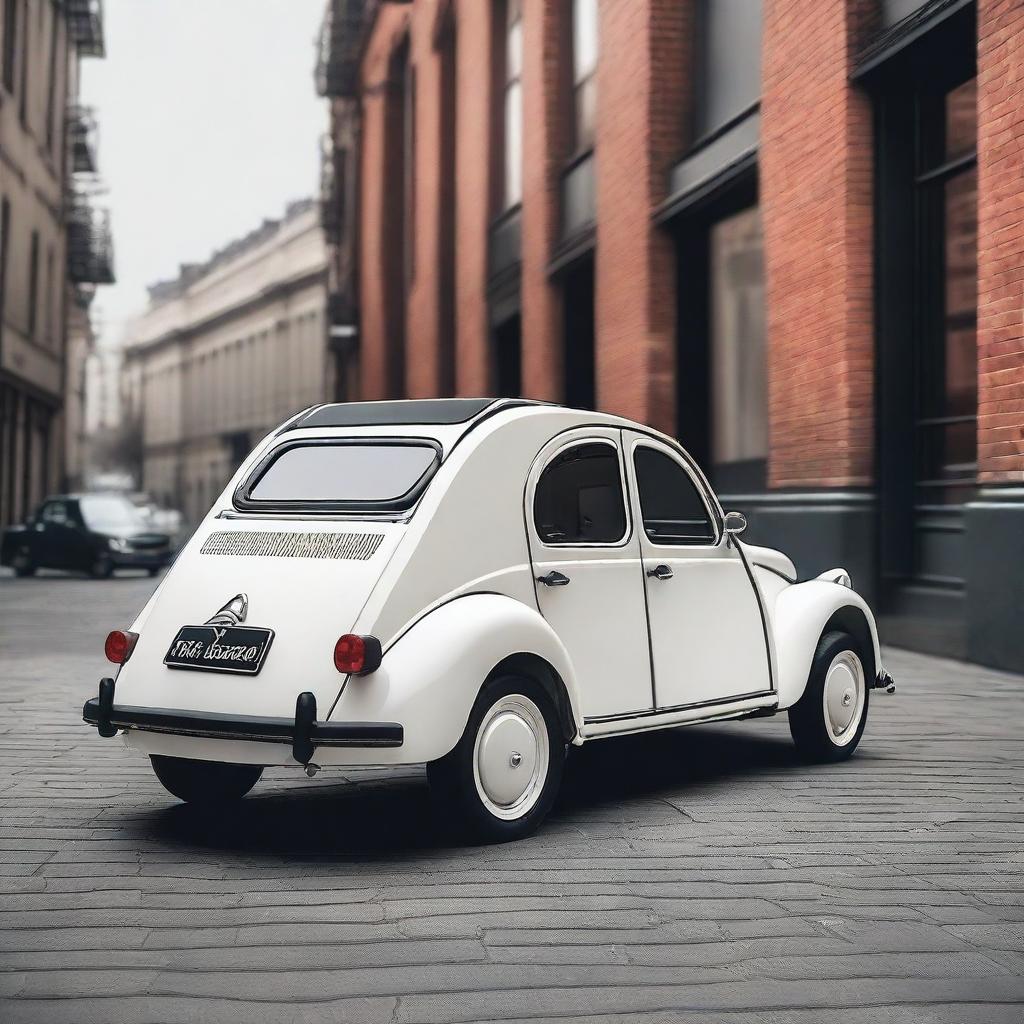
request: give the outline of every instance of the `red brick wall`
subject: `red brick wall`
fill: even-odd
[[[978,430],[979,477],[983,482],[1024,481],[1024,7],[1016,0],[978,0],[978,135],[979,229],[978,294],[979,417]]]
[[[369,400],[389,397],[387,378],[387,337],[393,326],[394,310],[388,300],[386,284],[389,255],[399,243],[399,239],[387,236],[385,208],[395,198],[388,195],[385,167],[386,121],[389,60],[408,30],[408,11],[393,5],[383,5],[373,28],[363,63],[361,80],[363,125],[362,133],[360,184],[360,397]]]
[[[437,240],[440,229],[440,149],[441,63],[434,46],[435,30],[439,13],[439,0],[419,0],[412,9],[410,58],[415,69],[415,190],[413,275],[408,298],[406,334],[406,380],[408,397],[433,397],[439,393],[440,317],[439,267],[437,257]]]
[[[567,154],[561,87],[564,21],[559,3],[548,0],[523,0],[524,63],[523,68],[523,184],[521,288],[522,374],[523,395],[546,400],[560,400],[563,393],[562,303],[559,287],[550,281],[547,268],[559,234],[559,178]]]
[[[850,85],[848,78],[874,5],[858,0],[818,0],[813,4],[765,0],[760,175],[760,191],[765,237],[770,426],[769,483],[771,487],[867,485],[871,482],[873,458],[873,389],[872,207],[873,145],[869,97]]]
[[[670,168],[682,154],[690,88],[687,47],[691,34],[692,4],[669,0],[634,0],[630,3],[604,3],[600,28],[601,52],[598,73],[597,178],[596,325],[596,372],[598,405],[603,409],[625,415],[672,433],[675,423],[675,253],[670,235],[652,223],[652,212],[665,197]]]
[[[457,22],[456,127],[456,312],[457,334],[456,359],[456,384],[458,393],[464,395],[484,395],[490,391],[486,293],[488,224],[490,219],[491,175],[489,133],[492,105],[492,95],[489,69],[491,48],[493,5],[475,0],[459,0],[454,7]]]

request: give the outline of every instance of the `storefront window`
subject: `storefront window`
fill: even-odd
[[[760,210],[756,205],[716,223],[710,229],[710,302],[711,416],[711,459],[716,477],[721,479],[722,466],[763,463],[767,456],[767,425],[768,419],[765,332],[764,259]]]
[[[931,307],[923,310],[917,427],[919,507],[963,502],[976,473],[977,369],[977,175],[975,153],[976,125],[976,79],[972,78],[940,96],[922,99],[921,144],[917,180],[922,221],[919,226],[922,253],[921,294]]]

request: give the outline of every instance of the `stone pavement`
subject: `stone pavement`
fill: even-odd
[[[422,772],[326,771],[310,782],[296,770],[273,769],[238,810],[211,819],[166,796],[145,762],[82,724],[79,710],[104,670],[101,641],[109,628],[127,624],[153,585],[145,577],[92,581],[51,576],[25,581],[0,576],[0,1022],[448,1021],[541,1019],[766,1022],[1019,1022],[1024,1020],[1024,801],[1024,678],[893,650],[886,653],[899,693],[874,698],[861,751],[845,765],[809,767],[796,762],[784,717],[591,744],[572,758],[565,793],[540,834],[518,844],[462,848],[434,822]]]

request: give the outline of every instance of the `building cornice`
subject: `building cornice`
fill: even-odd
[[[254,311],[261,306],[313,284],[322,283],[327,286],[327,267],[318,267],[288,279],[272,283],[242,302],[185,325],[176,327],[150,340],[126,347],[124,351],[124,359],[131,360],[142,358],[178,343],[187,342],[208,331]]]

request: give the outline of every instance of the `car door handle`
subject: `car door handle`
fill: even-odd
[[[664,564],[660,564],[652,569],[647,570],[647,576],[661,580],[668,580],[674,577],[674,572],[670,566]]]
[[[553,570],[543,576],[536,577],[537,581],[549,587],[567,586],[570,582],[570,578],[559,572]]]

